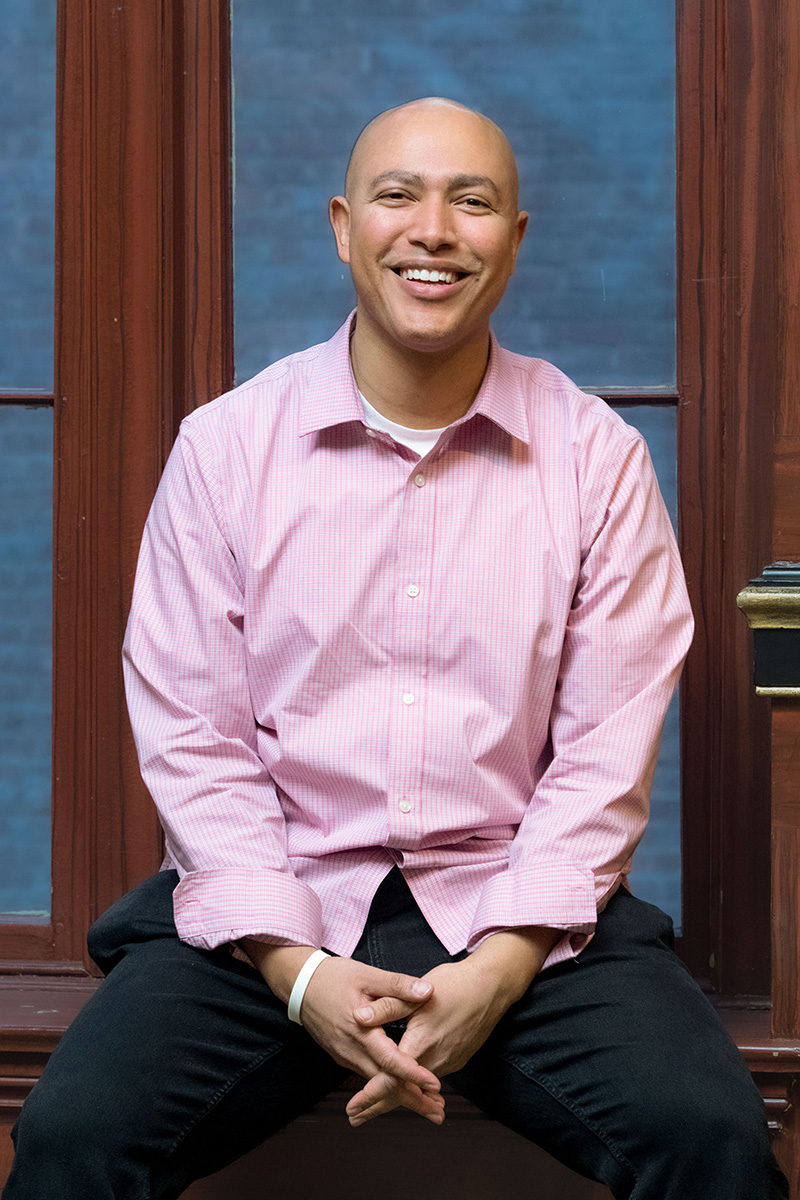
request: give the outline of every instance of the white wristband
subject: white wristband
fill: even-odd
[[[322,950],[316,950],[304,963],[295,981],[288,1003],[288,1016],[291,1021],[301,1025],[300,1012],[304,995],[311,978],[322,961],[331,956]]]

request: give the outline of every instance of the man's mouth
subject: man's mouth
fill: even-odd
[[[453,284],[463,277],[465,273],[448,270],[404,268],[396,269],[396,273],[405,280],[435,284]]]

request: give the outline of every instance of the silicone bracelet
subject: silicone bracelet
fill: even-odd
[[[322,950],[316,950],[304,963],[295,981],[288,1003],[288,1018],[301,1026],[300,1011],[304,995],[311,978],[322,961],[331,956]]]

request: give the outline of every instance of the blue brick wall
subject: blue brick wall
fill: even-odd
[[[522,205],[533,214],[514,278],[493,323],[503,342],[514,350],[549,358],[584,385],[646,385],[671,383],[675,378],[674,105],[674,4],[659,0],[385,0],[379,6],[367,0],[297,0],[290,5],[234,0],[236,361],[238,379],[246,378],[281,356],[330,336],[354,301],[348,275],[336,257],[326,215],[327,198],[342,190],[342,170],[357,131],[377,112],[420,95],[443,94],[480,109],[504,127],[516,151],[520,168]],[[678,701],[669,712],[652,795],[652,819],[635,861],[635,889],[680,920],[680,795]],[[676,520],[676,412],[639,408],[622,414],[648,438],[664,494]]]
[[[378,5],[366,0],[299,0],[285,5],[254,0],[234,0],[236,119],[236,349],[239,378],[246,378],[277,357],[329,336],[353,297],[335,254],[325,215],[327,198],[342,189],[342,169],[356,132],[378,111],[421,95],[441,93],[483,110],[505,129],[519,157],[523,204],[534,217],[515,275],[494,325],[510,348],[550,358],[582,384],[663,384],[674,380],[674,4],[659,0],[388,0]]]
[[[549,357],[583,383],[652,384],[674,379],[674,272],[673,3],[633,0],[384,0],[379,6],[366,0],[295,0],[290,4],[235,0],[237,368],[241,379],[283,354],[329,336],[353,300],[335,253],[325,214],[327,196],[341,190],[341,172],[356,131],[377,111],[415,96],[439,92],[480,108],[506,128],[519,156],[525,205],[534,217],[519,269],[496,321],[497,332],[512,348]],[[49,903],[50,416],[40,411],[0,409],[0,908],[43,910]],[[0,63],[0,386],[51,386],[55,0],[2,0],[0,21],[4,54]],[[654,790],[654,819],[637,864],[640,890],[678,915],[677,726],[673,712]],[[674,475],[674,414],[628,413],[627,419],[644,424],[663,482]]]
[[[675,695],[666,718],[660,753],[651,791],[651,817],[643,839],[635,855],[631,883],[637,894],[662,908],[672,916],[678,929],[681,922],[681,890],[680,741],[680,719],[679,696]],[[644,435],[649,445],[660,487],[673,523],[677,528],[677,413],[675,409],[636,406],[621,410],[622,417]]]
[[[52,414],[51,410],[0,407],[0,911],[48,912],[50,904],[52,492]],[[55,0],[2,0],[0,7],[0,271],[0,388],[52,388],[55,74]]]
[[[52,388],[53,365],[53,278],[54,244],[55,0],[2,0],[0,7],[0,151],[0,387]]]
[[[50,910],[51,691],[52,499],[53,442],[52,410],[0,406],[0,912]]]

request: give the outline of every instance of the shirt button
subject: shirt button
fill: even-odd
[[[403,703],[409,706],[413,704],[415,700],[414,694],[409,692],[405,692],[402,696]]]
[[[367,428],[366,431],[367,436],[373,438],[377,436],[375,430],[371,428]]]
[[[407,595],[413,598],[419,595],[420,590],[418,586],[414,584],[412,584],[407,587]]]
[[[426,483],[426,477],[422,474],[417,474],[414,478],[414,482],[417,487],[420,488],[424,487]]]
[[[412,803],[409,799],[404,799],[399,802],[398,806],[401,812],[405,813],[409,813],[412,808]]]

